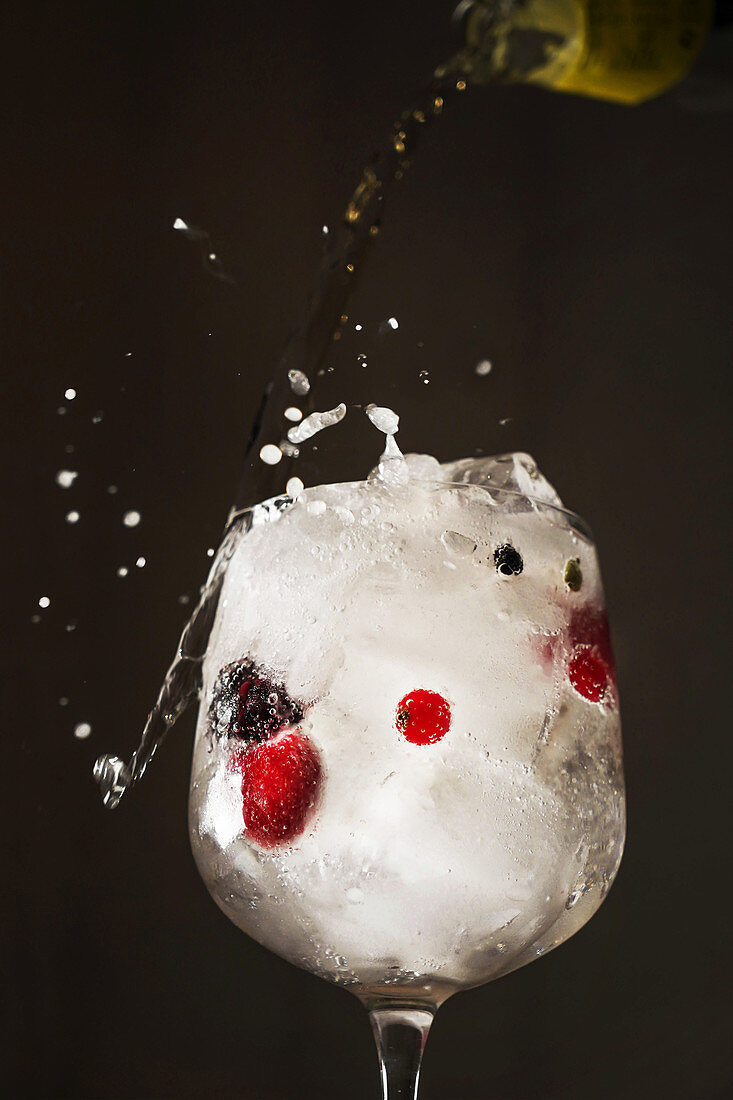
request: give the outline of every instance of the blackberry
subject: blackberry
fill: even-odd
[[[498,572],[505,576],[510,576],[520,574],[523,570],[523,559],[517,550],[509,544],[504,544],[497,546],[494,552],[494,560],[495,566]]]
[[[304,705],[290,699],[283,684],[275,680],[270,673],[259,667],[251,659],[244,658],[223,667],[218,674],[209,711],[211,731],[220,737],[234,738],[253,743],[260,743],[289,726],[297,724],[304,715]]]

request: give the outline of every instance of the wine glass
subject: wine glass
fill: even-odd
[[[384,1099],[415,1097],[422,1052],[434,1012],[454,992],[487,982],[539,957],[575,933],[599,907],[616,873],[624,844],[625,810],[616,683],[594,542],[584,522],[565,509],[525,456],[439,465],[423,456],[414,458],[408,475],[314,488],[268,501],[247,512],[234,539],[204,666],[190,790],[190,837],[199,870],[216,904],[247,934],[285,959],[356,993],[370,1013],[380,1057]],[[532,484],[499,476],[508,468],[534,471]]]

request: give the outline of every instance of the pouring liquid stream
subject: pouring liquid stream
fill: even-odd
[[[146,721],[139,744],[128,763],[111,753],[98,757],[93,770],[106,807],[115,809],[127,789],[138,782],[170,729],[199,694],[202,682],[202,666],[215,616],[227,562],[241,534],[250,528],[253,502],[275,496],[274,506],[285,507],[290,498],[282,494],[283,470],[280,465],[276,471],[258,458],[261,444],[266,437],[271,409],[278,407],[277,396],[289,394],[293,378],[307,381],[318,373],[344,320],[346,304],[354,291],[369,244],[378,234],[386,196],[412,162],[423,131],[442,113],[447,96],[466,89],[465,81],[444,77],[435,80],[395,122],[388,142],[364,171],[324,255],[304,322],[289,340],[277,368],[264,393],[248,440],[243,477],[220,545],[198,602],[185,628],[155,704]],[[306,402],[306,414],[314,409],[312,390]],[[297,450],[293,449],[288,461],[296,461]]]

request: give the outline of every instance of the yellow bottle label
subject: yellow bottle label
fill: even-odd
[[[579,48],[575,57],[553,74],[534,79],[554,89],[629,104],[636,104],[660,94],[683,78],[692,66],[708,33],[713,13],[713,0],[576,0],[579,16],[582,21]]]

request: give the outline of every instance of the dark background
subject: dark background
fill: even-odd
[[[266,953],[230,925],[208,898],[189,855],[185,814],[192,717],[184,719],[138,789],[114,815],[103,811],[89,773],[99,751],[131,752],[186,615],[179,596],[196,594],[234,492],[254,403],[304,305],[320,253],[320,226],[336,217],[391,121],[447,52],[447,4],[404,0],[363,4],[148,3],[38,3],[5,7],[3,79],[2,326],[5,558],[4,707],[7,933],[3,938],[4,1073],[12,1096],[88,1098],[374,1098],[378,1092],[376,1060],[366,1017],[357,1000]],[[473,91],[451,107],[396,193],[364,282],[364,311],[400,317],[399,340],[412,369],[419,340],[429,369],[454,375],[481,415],[465,433],[459,407],[444,402],[445,428],[430,423],[440,457],[518,447],[532,451],[569,504],[591,521],[600,549],[619,665],[629,793],[629,842],[618,880],[602,910],[566,947],[493,985],[461,994],[441,1008],[426,1051],[422,1098],[713,1098],[731,1086],[728,883],[730,650],[726,608],[730,497],[728,454],[731,116],[686,110],[669,97],[633,110],[515,87]],[[176,216],[207,229],[233,283],[214,278],[170,224]],[[53,483],[62,466],[81,474],[69,491]],[[496,366],[480,381],[471,368],[485,354]],[[142,511],[139,528],[121,526],[127,507]],[[72,736],[79,720],[94,727],[86,742]],[[76,527],[63,522],[70,507],[83,515]]]

